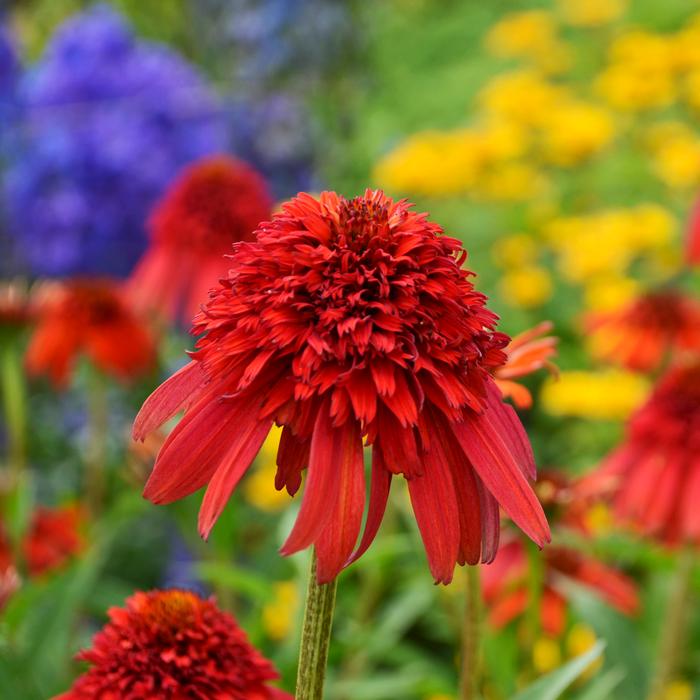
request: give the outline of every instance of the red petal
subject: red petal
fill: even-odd
[[[147,398],[135,419],[132,430],[132,439],[143,441],[147,435],[171,418],[180,410],[197,398],[199,392],[205,385],[207,380],[199,361],[192,361],[178,371],[162,384]]]
[[[351,462],[355,457],[356,446],[352,441],[352,432],[332,425],[328,398],[319,407],[314,426],[311,442],[309,462],[301,507],[292,531],[280,550],[283,555],[289,555],[307,547],[318,539],[319,535],[327,525],[334,510],[339,496],[339,482],[338,475],[345,462]]]
[[[493,562],[498,552],[500,535],[500,515],[498,503],[491,493],[488,491],[479,478],[475,474],[475,482],[479,495],[481,522],[481,534],[482,546],[481,561],[485,564],[489,564]]]
[[[332,581],[340,571],[355,547],[362,523],[365,498],[365,482],[362,440],[358,424],[352,420],[338,430],[344,433],[339,439],[343,444],[344,456],[338,461],[336,477],[339,494],[329,522],[323,530],[315,543],[318,560],[317,567],[317,579],[320,584]]]
[[[697,541],[700,537],[700,492],[700,460],[695,459],[688,467],[691,473],[686,483],[682,517],[682,533],[685,538],[691,539]]]
[[[541,608],[541,621],[543,629],[551,636],[558,637],[562,634],[566,621],[566,601],[561,595],[547,586],[542,593]]]
[[[466,414],[464,423],[452,423],[452,428],[462,448],[486,487],[513,520],[533,541],[542,546],[551,539],[549,527],[541,506],[510,451],[493,426],[483,415]]]
[[[309,459],[309,440],[303,441],[294,436],[290,428],[286,425],[282,431],[277,456],[277,464],[278,468],[275,477],[275,487],[278,491],[285,487],[290,495],[294,496],[301,484],[301,471],[307,467]]]
[[[438,441],[434,440],[429,451],[423,453],[423,475],[407,480],[411,500],[416,519],[424,544],[431,572],[436,582],[449,583],[452,579],[455,565],[458,559],[460,540],[460,524],[455,489],[445,455]]]
[[[227,444],[229,448],[223,461],[216,471],[207,488],[199,513],[198,525],[200,534],[204,539],[208,538],[212,528],[241,478],[251,464],[268,434],[272,425],[272,420],[258,420],[256,415],[246,406],[241,405],[241,410],[237,411],[238,417],[235,433],[230,434]]]
[[[375,538],[384,515],[389,494],[392,476],[383,463],[382,451],[376,442],[372,451],[372,468],[369,503],[364,532],[360,543],[357,549],[347,561],[344,566],[349,565],[361,557],[367,550]]]

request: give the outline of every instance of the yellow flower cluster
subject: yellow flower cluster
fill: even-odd
[[[602,279],[623,276],[635,260],[646,255],[657,256],[661,261],[672,247],[676,223],[674,217],[665,209],[655,204],[644,204],[625,209],[610,209],[581,216],[564,217],[553,220],[545,229],[544,235],[557,256],[558,268],[565,279],[577,283],[589,283]]]
[[[620,18],[627,8],[627,0],[557,0],[560,13],[564,22],[570,25],[580,27],[596,27],[610,23]]]
[[[646,145],[653,159],[653,169],[660,179],[671,188],[681,190],[693,190],[700,185],[700,136],[685,123],[677,121],[667,121],[658,123],[647,130]]]
[[[566,659],[574,658],[583,654],[593,647],[597,640],[597,636],[592,628],[582,623],[576,623],[568,633],[565,642],[565,650],[561,647],[559,640],[549,637],[541,637],[534,642],[532,649],[532,660],[535,671],[540,674],[546,674],[561,666]],[[601,667],[603,662],[602,658],[598,658],[596,661],[592,662],[588,668],[584,670],[580,677],[584,679],[591,676]]]
[[[548,378],[541,389],[540,402],[543,409],[550,414],[560,416],[571,416],[589,419],[604,420],[617,420],[627,418],[647,397],[649,390],[649,382],[639,374],[618,370],[606,370],[598,372],[586,371],[562,371],[558,378]]]

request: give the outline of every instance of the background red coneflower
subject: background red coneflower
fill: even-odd
[[[164,443],[144,493],[154,503],[173,502],[208,484],[199,519],[200,534],[207,536],[274,423],[284,426],[277,458],[276,486],[297,493],[303,469],[309,469],[301,511],[281,552],[288,555],[314,544],[318,557],[318,581],[329,581],[370,546],[382,519],[393,474],[405,477],[434,578],[447,584],[456,564],[493,560],[499,537],[499,504],[531,538],[541,545],[550,539],[546,519],[527,481],[536,473],[527,437],[512,408],[504,404],[490,374],[505,361],[506,336],[494,331],[496,318],[461,266],[467,255],[457,240],[442,235],[442,230],[404,201],[394,202],[378,190],[350,200],[327,191],[317,200],[304,193],[282,206],[282,212],[259,228],[256,241],[236,244],[228,278],[213,292],[196,321],[193,333],[202,334],[192,361],[149,397],[134,424],[134,437],[141,439],[184,407],[187,414]],[[365,501],[363,437],[372,448],[372,479],[366,529],[357,549]]]
[[[77,657],[91,666],[68,691],[55,700],[142,700],[149,698],[164,700],[183,700],[191,698],[218,698],[230,700],[293,700],[290,695],[268,684],[279,677],[272,664],[250,645],[245,634],[230,615],[218,609],[212,600],[205,600],[191,592],[180,590],[136,592],[126,603],[125,608],[112,608],[109,612],[109,623],[94,636],[92,648],[81,652]]]
[[[145,373],[153,367],[156,357],[154,340],[146,325],[131,309],[120,286],[110,279],[85,279],[49,284],[38,291],[37,312],[37,324],[29,344],[25,359],[27,370],[32,375],[48,375],[55,385],[62,388],[67,384],[72,367],[79,356],[84,355],[100,370],[119,379],[129,380]]]
[[[224,155],[206,158],[186,168],[175,181],[154,210],[150,220],[151,244],[131,276],[129,287],[136,304],[156,310],[169,319],[189,323],[210,290],[227,272],[230,263],[225,256],[232,252],[232,246],[236,241],[251,240],[259,223],[271,216],[272,199],[264,179],[256,170],[242,161]]]

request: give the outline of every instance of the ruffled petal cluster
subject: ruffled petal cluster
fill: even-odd
[[[134,436],[140,440],[183,408],[187,411],[162,448],[144,494],[155,503],[172,502],[208,485],[198,520],[201,534],[207,536],[274,423],[283,427],[277,458],[276,487],[295,495],[307,471],[300,513],[281,553],[288,555],[314,544],[317,551],[319,581],[328,581],[369,547],[382,520],[393,475],[404,475],[434,579],[449,583],[456,563],[490,562],[496,554],[499,535],[499,504],[538,545],[549,540],[548,524],[528,481],[536,476],[529,440],[512,408],[504,404],[491,373],[504,363],[508,337],[495,331],[496,316],[485,307],[486,297],[474,289],[461,244],[404,201],[395,202],[379,191],[370,191],[351,200],[327,191],[317,200],[304,193],[284,205],[280,213],[258,227],[256,241],[238,243],[229,262],[230,274],[212,294],[195,321],[194,332],[200,336],[192,361],[149,397],[134,424]],[[365,506],[364,444],[372,450],[371,473],[365,530],[358,544]]]
[[[112,608],[109,612],[109,623],[94,637],[92,648],[81,652],[77,658],[90,664],[89,668],[68,691],[55,700],[144,700],[148,698],[163,700],[291,700],[291,696],[268,684],[279,677],[272,664],[250,645],[244,633],[230,615],[219,610],[213,601],[202,599],[192,592],[180,590],[138,592],[127,600],[125,608]]]

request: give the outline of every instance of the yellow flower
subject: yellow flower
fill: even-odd
[[[561,665],[561,650],[559,644],[556,640],[546,637],[541,637],[535,641],[532,651],[532,656],[533,666],[536,672],[543,674],[550,672]]]
[[[567,416],[601,420],[621,420],[629,416],[647,397],[649,390],[649,382],[640,375],[620,370],[609,369],[602,371],[562,371],[558,379],[552,378],[547,379],[542,389],[540,399],[543,409],[552,415]]]
[[[485,199],[497,201],[521,201],[533,198],[546,191],[548,183],[547,179],[533,167],[524,163],[516,162],[508,162],[493,167],[489,170],[483,173],[474,189],[475,193]]]
[[[607,146],[613,138],[615,130],[612,117],[608,111],[598,106],[577,101],[571,101],[555,106],[545,118],[543,128],[543,144],[544,156],[548,162],[565,167],[575,165],[597,153]]]
[[[692,685],[685,681],[676,680],[667,685],[664,691],[663,700],[692,700],[694,693]]]
[[[493,118],[488,120],[475,129],[475,136],[479,141],[485,162],[492,164],[520,157],[525,153],[530,144],[530,134],[522,125],[514,121],[501,118]]]
[[[531,263],[535,262],[538,252],[538,246],[533,236],[523,233],[518,233],[500,239],[495,242],[492,248],[492,256],[495,263],[502,267],[519,267],[527,263]]]
[[[688,74],[685,86],[685,98],[687,102],[696,112],[700,112],[700,66]],[[700,46],[700,31],[697,36],[698,45]]]
[[[540,306],[551,298],[553,291],[553,284],[549,272],[544,268],[534,265],[529,265],[509,271],[502,276],[500,283],[500,291],[505,301],[513,307],[524,308],[534,308]]]
[[[531,70],[520,70],[499,75],[492,79],[482,90],[479,95],[479,100],[486,111],[491,114],[530,126],[542,124],[554,105],[569,97],[566,90],[547,81],[538,72]]]
[[[597,78],[595,84],[597,91],[612,106],[620,110],[632,112],[666,106],[674,100],[675,94],[675,88],[671,74],[665,70],[655,69],[646,69],[641,67],[622,64],[615,64],[605,69]]]
[[[576,657],[581,655],[588,651],[593,647],[597,640],[596,632],[590,627],[582,623],[577,623],[571,629],[566,639],[567,652],[570,657]],[[603,657],[599,657],[588,666],[580,676],[585,679],[589,677],[599,670],[603,663]]]
[[[390,190],[433,196],[452,195],[464,192],[474,185],[485,161],[483,145],[477,135],[467,128],[448,132],[427,131],[414,134],[380,160],[374,168],[374,178],[384,187]]]
[[[612,532],[615,526],[615,520],[609,506],[602,502],[597,502],[588,508],[584,516],[585,527],[591,532],[597,535],[604,535]]]
[[[585,287],[584,296],[587,308],[592,311],[609,311],[620,308],[634,298],[639,293],[639,284],[631,278],[612,275],[595,278],[587,282]]]
[[[547,72],[559,72],[566,69],[570,63],[569,50],[558,40],[556,23],[551,13],[543,10],[533,10],[508,14],[491,28],[486,37],[486,47],[494,55],[507,58],[519,58],[531,60],[540,68]]]
[[[274,598],[263,607],[262,616],[263,626],[270,639],[281,640],[287,637],[292,629],[299,603],[299,595],[296,581],[276,582],[273,587],[274,591]]]
[[[276,469],[276,456],[282,429],[274,426],[263,445],[256,460],[256,467],[244,482],[244,488],[247,499],[260,510],[271,512],[275,512],[288,505],[290,497],[285,490],[279,491],[275,489],[274,484]]]
[[[563,20],[572,26],[587,27],[593,27],[603,25],[615,21],[624,13],[627,7],[627,0],[557,0]]]
[[[694,138],[692,139],[678,139],[670,141],[659,148],[655,156],[653,167],[656,173],[663,182],[671,188],[680,189],[695,188],[700,182],[700,139]]]

